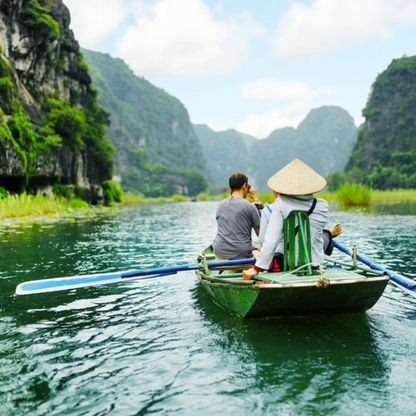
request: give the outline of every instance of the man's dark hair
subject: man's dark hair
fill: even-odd
[[[248,183],[248,179],[247,176],[241,173],[234,173],[229,179],[229,184],[231,191],[240,190],[243,186],[244,184]]]

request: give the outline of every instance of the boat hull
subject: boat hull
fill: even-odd
[[[231,283],[226,283],[209,280],[211,278],[198,270],[197,274],[204,287],[217,303],[234,314],[244,318],[256,318],[274,316],[293,316],[339,314],[364,312],[373,307],[383,293],[389,279],[385,276],[375,276],[367,278],[348,272],[336,271],[333,274],[330,270],[325,273],[331,282],[327,288],[317,286],[318,277],[304,281],[300,275],[297,282],[292,275],[290,281],[276,284],[272,283],[262,284],[239,284],[238,281]]]

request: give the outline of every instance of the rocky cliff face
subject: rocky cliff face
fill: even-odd
[[[374,82],[367,104],[363,111],[366,120],[359,130],[358,138],[351,156],[346,166],[347,173],[355,182],[362,182],[376,189],[403,188],[416,188],[416,126],[415,122],[416,108],[416,56],[393,60],[386,70],[381,73]]]
[[[111,176],[111,150],[102,134],[93,134],[88,124],[99,127],[107,121],[95,102],[95,94],[91,88],[91,81],[86,67],[79,52],[79,46],[69,26],[71,14],[61,0],[2,0],[0,6],[0,40],[1,52],[0,103],[2,114],[0,130],[0,185],[14,191],[25,189],[41,189],[49,187],[58,181],[64,184],[75,184],[85,189],[91,201],[98,201],[100,194],[100,183]],[[72,140],[74,134],[77,138],[77,143]]]
[[[100,91],[99,102],[111,115],[111,123],[108,129],[108,135],[115,149],[115,172],[126,191],[140,192],[147,196],[166,196],[175,193],[187,193],[189,186],[187,176],[199,176],[198,172],[206,173],[206,166],[200,144],[196,136],[185,107],[180,101],[141,77],[136,76],[123,60],[113,58],[109,55],[83,49],[83,54],[90,69],[94,84]]]

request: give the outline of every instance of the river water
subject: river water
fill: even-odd
[[[69,218],[56,222],[48,220],[5,225],[0,227],[0,415],[136,415],[154,414],[203,415],[231,414],[246,415],[320,415],[325,414],[348,415],[416,415],[416,300],[390,284],[379,302],[368,313],[339,316],[241,320],[217,306],[200,285],[192,272],[134,282],[39,295],[17,297],[13,295],[16,285],[22,281],[78,274],[194,263],[197,252],[210,243],[216,233],[215,214],[217,202],[188,203],[133,206],[89,218]],[[414,204],[381,206],[371,211],[349,211],[331,210],[330,222],[342,222],[344,233],[337,240],[349,247],[355,242],[363,255],[409,277],[416,277],[416,218]]]

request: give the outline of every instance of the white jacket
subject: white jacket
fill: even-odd
[[[265,243],[264,242],[265,236],[268,226],[270,220],[271,214],[275,208],[275,202],[272,202],[274,203],[264,206],[264,207],[262,211],[260,225],[260,232],[258,237],[261,244]]]
[[[284,219],[287,218],[292,211],[303,211],[307,212],[311,208],[313,200],[313,195],[297,197],[280,195],[275,201],[261,251],[255,265],[261,269],[268,270],[275,252],[284,253],[283,234]],[[322,261],[324,257],[322,232],[326,224],[328,215],[328,203],[323,199],[318,198],[315,208],[309,217],[310,221],[312,265],[318,266]]]

